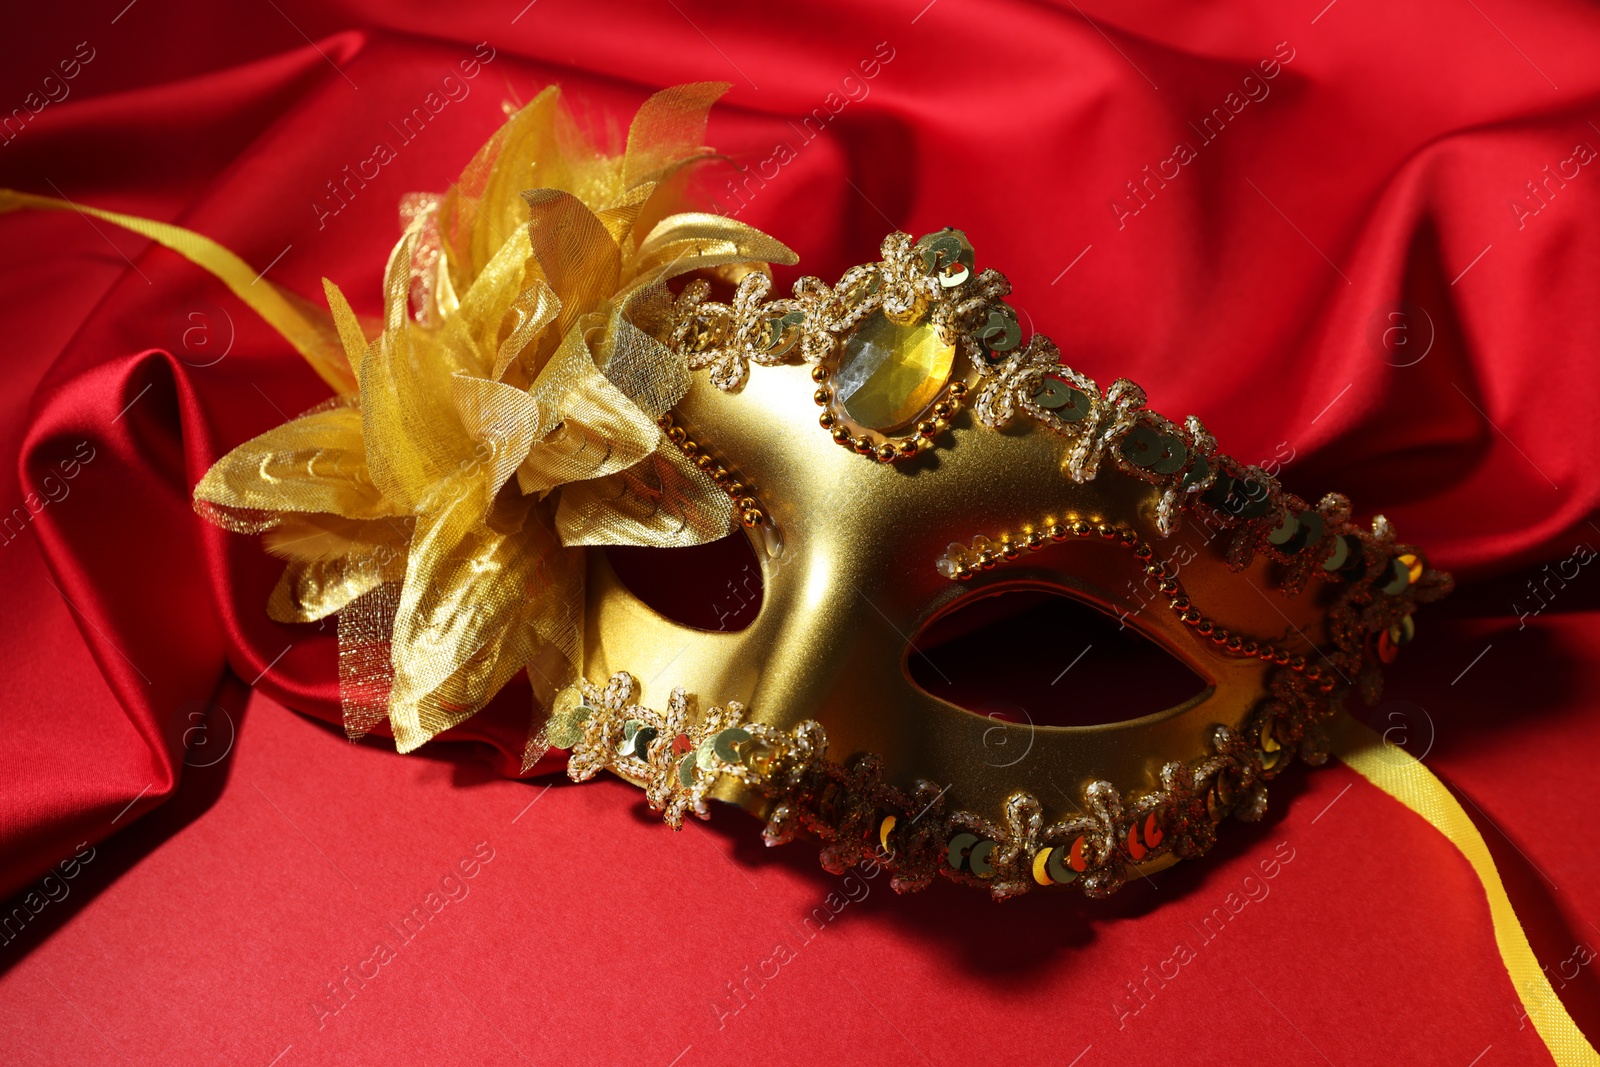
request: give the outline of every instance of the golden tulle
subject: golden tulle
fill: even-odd
[[[733,519],[729,497],[666,440],[657,422],[689,389],[690,370],[662,343],[671,306],[666,280],[692,270],[736,277],[796,257],[784,245],[742,223],[712,214],[671,213],[685,166],[711,157],[702,144],[708,107],[727,87],[700,83],[658,92],[635,115],[622,155],[599,152],[572,123],[552,87],[508,119],[445,195],[407,198],[405,232],[388,259],[382,323],[364,327],[336,285],[323,283],[347,366],[325,358],[317,368],[340,395],[228,453],[194,489],[197,511],[230,530],[262,534],[267,550],[289,562],[267,608],[281,622],[310,622],[337,613],[342,707],[347,732],[358,737],[386,718],[401,751],[409,751],[478,711],[513,677],[526,670],[535,694],[524,768],[544,753],[543,710],[582,667],[585,545],[688,546],[725,536]]]

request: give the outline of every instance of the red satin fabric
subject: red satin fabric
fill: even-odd
[[[538,2],[525,8],[283,3],[178,16],[149,3],[27,13],[0,71],[0,105],[24,109],[0,146],[0,184],[178,223],[213,237],[303,295],[334,278],[361,312],[375,312],[401,194],[443,188],[502,118],[501,104],[559,81],[581,114],[624,119],[654,87],[725,77],[734,87],[712,118],[709,141],[751,170],[719,203],[795,246],[804,271],[826,278],[873,256],[884,232],[958,226],[1014,281],[1016,306],[1097,381],[1131,376],[1169,416],[1199,413],[1230,455],[1279,465],[1301,495],[1345,491],[1365,516],[1381,511],[1464,582],[1398,667],[1393,688],[1437,728],[1430,763],[1476,805],[1539,955],[1557,968],[1579,941],[1600,948],[1600,865],[1583,819],[1600,801],[1589,759],[1599,738],[1586,686],[1599,648],[1592,577],[1549,578],[1580,541],[1599,545],[1594,421],[1600,274],[1600,13],[1571,3],[1375,5],[1091,6],[943,1],[879,7]],[[394,878],[458,848],[418,806],[470,821],[476,794],[516,810],[531,793],[473,768],[515,772],[527,699],[516,691],[453,733],[455,785],[416,770],[439,764],[346,746],[281,709],[338,721],[333,628],[279,626],[262,609],[279,567],[250,540],[204,526],[189,509],[189,488],[225,450],[321,400],[326,389],[283,342],[213,281],[177,256],[81,216],[0,215],[0,323],[8,340],[0,426],[19,463],[0,472],[6,664],[0,675],[0,893],[20,893],[87,842],[113,857],[99,896],[49,941],[31,932],[0,949],[1,986],[48,962],[79,920],[113,937],[112,901],[161,910],[159,888],[138,882],[137,861],[246,897],[263,883],[206,864],[221,853],[260,873],[286,862],[227,801],[249,785],[235,778],[184,802],[185,764],[216,705],[239,718],[251,684],[252,781],[276,775],[283,791],[313,773],[383,794],[328,802],[326,828]],[[897,910],[878,888],[835,966],[862,983],[876,952],[916,977],[846,1008],[827,1057],[949,1062],[962,1055],[1174,1057],[1315,1059],[1287,1019],[1343,1050],[1342,1063],[1440,1031],[1413,1054],[1543,1063],[1494,957],[1481,898],[1448,845],[1343,772],[1297,773],[1265,831],[1232,826],[1218,860],[1171,874],[1172,895],[1201,913],[1292,830],[1310,836],[1295,898],[1134,1037],[1114,1009],[1183,908],[1157,891],[1106,907],[1033,902],[973,919],[983,901],[940,890]],[[805,844],[774,866],[750,858],[754,826],[722,816],[700,844],[635,825],[622,790],[601,786],[545,809],[572,841],[593,832],[625,849],[599,866],[532,851],[516,899],[548,905],[519,918],[478,916],[483,940],[553,939],[514,962],[544,1007],[519,1021],[525,1035],[567,1026],[564,1054],[579,1062],[639,1052],[584,1006],[644,1020],[623,940],[588,953],[585,930],[629,920],[630,898],[666,884],[719,897],[746,890],[715,850],[776,888],[674,919],[678,958],[706,967],[646,1055],[666,1062],[686,1043],[713,1062],[745,1045],[826,1029],[837,981],[822,972],[760,1002],[768,1022],[734,1039],[702,1003],[770,948],[698,949],[701,928],[808,906],[826,884]],[[148,1012],[259,940],[201,931],[184,973],[148,961],[149,1002],[120,1000],[100,1018],[148,1057],[273,1056],[284,1028],[160,1026]],[[60,1055],[75,1022],[21,992],[54,1022],[0,1009],[0,1026],[29,1056]],[[482,41],[495,57],[409,142],[395,129]],[[342,1055],[417,1051],[399,1017],[350,1030]],[[1600,1030],[1600,987],[1586,964],[1559,991],[1582,1025]],[[382,140],[399,149],[375,179],[329,194]],[[177,939],[186,913],[226,919],[189,898],[154,929]],[[306,950],[328,931],[301,914],[286,933]],[[305,1014],[303,989],[273,990],[272,1012]],[[977,923],[992,951],[956,944],[948,925]],[[492,1040],[481,1054],[441,1051],[432,1063],[510,1055]],[[333,1059],[335,1046],[298,1036],[299,1056]],[[214,823],[219,853],[196,847],[192,834]],[[1382,1011],[1378,991],[1406,1006],[1400,1021]]]

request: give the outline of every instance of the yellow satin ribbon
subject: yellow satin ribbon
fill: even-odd
[[[336,393],[354,393],[357,384],[341,343],[326,312],[319,312],[313,305],[267,281],[230,250],[202,235],[174,225],[77,204],[66,200],[0,188],[0,213],[26,208],[59,211],[76,211],[85,216],[100,219],[160,243],[210,272],[294,346]]]
[[[1357,773],[1430,823],[1461,851],[1477,875],[1487,898],[1497,948],[1523,1009],[1559,1067],[1593,1067],[1600,1064],[1600,1057],[1573,1021],[1550,984],[1527,939],[1480,832],[1444,784],[1418,760],[1347,715],[1341,714],[1333,724],[1334,753]]]

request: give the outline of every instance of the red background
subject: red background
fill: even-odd
[[[739,216],[786,239],[823,278],[873,256],[884,231],[959,225],[1016,286],[1015,304],[1092,377],[1140,380],[1160,412],[1199,414],[1233,456],[1287,461],[1282,478],[1301,495],[1346,491],[1365,515],[1381,510],[1463,580],[1397,665],[1377,725],[1399,725],[1479,821],[1540,959],[1556,974],[1579,946],[1600,947],[1600,869],[1593,844],[1597,590],[1589,572],[1530,591],[1581,543],[1598,545],[1594,343],[1600,321],[1600,172],[1562,162],[1600,141],[1600,12],[1573,2],[1090,4],[950,1],[868,6],[519,1],[446,13],[445,5],[272,2],[186,11],[166,0],[30,8],[4,35],[0,114],[19,107],[85,41],[94,58],[0,149],[0,184],[180,223],[210,235],[304,295],[326,274],[372,312],[402,193],[444,188],[514,100],[559,81],[581,114],[623,122],[653,88],[707,78],[733,82],[709,141],[752,168],[785,140],[798,150]],[[983,1057],[1075,1063],[1548,1063],[1496,957],[1482,893],[1448,842],[1342,768],[1290,774],[1261,827],[1231,826],[1213,857],[1133,884],[1108,904],[1043,893],[1002,907],[950,886],[896,900],[881,879],[841,888],[804,844],[763,851],[753,821],[729,811],[672,835],[623,784],[501,778],[514,719],[485,718],[463,743],[404,758],[285,709],[329,714],[335,695],[332,630],[274,625],[261,610],[277,568],[251,541],[201,526],[187,492],[215,456],[320,399],[321,383],[222,287],[171,253],[71,213],[0,216],[0,433],[20,463],[0,467],[0,507],[39,511],[1,543],[0,892],[22,894],[82,842],[97,842],[67,891],[0,952],[0,1060],[21,1063],[327,1062],[954,1063]],[[496,57],[348,206],[320,223],[314,203],[482,40]],[[493,851],[466,889],[331,1017],[311,1005],[480,841]],[[1293,55],[1210,144],[1192,130],[1262,59]],[[1193,930],[1276,851],[1294,856],[1213,942]],[[893,56],[810,144],[791,125],[832,100],[883,41]],[[1555,984],[1582,1027],[1600,1033],[1600,989],[1592,963]],[[1110,206],[1183,140],[1197,157],[1122,213]],[[1135,1015],[1129,989],[1183,940],[1198,951]],[[729,993],[781,945],[789,959],[741,1005]],[[801,920],[845,889],[859,896],[809,942]],[[60,464],[86,447],[94,456],[63,481]]]

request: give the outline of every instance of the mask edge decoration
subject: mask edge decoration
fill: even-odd
[[[969,400],[979,426],[963,432],[1002,431],[1020,417],[1063,440],[1062,474],[1084,484],[1106,467],[1149,483],[1158,495],[1153,524],[1160,538],[1174,533],[1186,517],[1224,530],[1227,566],[1237,572],[1261,556],[1280,566],[1279,591],[1293,596],[1317,581],[1334,588],[1326,625],[1333,647],[1298,651],[1236,631],[1207,616],[1140,532],[1125,525],[1067,520],[953,544],[931,566],[958,583],[1062,541],[1099,538],[1128,550],[1180,621],[1224,653],[1268,664],[1266,692],[1239,730],[1218,724],[1210,729],[1212,756],[1193,765],[1173,760],[1160,765],[1157,788],[1124,794],[1106,780],[1087,784],[1080,816],[1046,824],[1040,800],[1024,790],[1011,794],[995,817],[946,807],[939,784],[921,779],[901,788],[884,781],[882,758],[868,753],[833,759],[824,727],[808,720],[785,730],[749,720],[738,701],[708,710],[699,733],[687,733],[683,690],[675,690],[666,714],[629,702],[634,679],[621,671],[602,689],[584,681],[570,714],[575,781],[607,768],[646,788],[651,803],[676,827],[687,811],[706,816],[705,800],[719,777],[739,782],[766,820],[764,839],[771,846],[809,835],[822,842],[822,865],[835,874],[866,860],[888,868],[898,892],[923,888],[938,874],[1004,899],[1044,886],[1075,884],[1092,898],[1109,895],[1134,871],[1204,854],[1228,814],[1251,822],[1265,813],[1266,787],[1297,755],[1315,766],[1329,755],[1328,724],[1353,689],[1371,704],[1381,692],[1381,669],[1414,634],[1413,609],[1448,594],[1453,582],[1378,516],[1367,530],[1352,522],[1349,501],[1333,493],[1310,505],[1262,470],[1224,456],[1196,417],[1175,423],[1146,408],[1144,390],[1122,378],[1104,390],[1066,365],[1048,338],[1037,335],[1022,344],[1000,272],[975,270],[973,250],[960,231],[947,229],[915,241],[901,232],[884,240],[881,261],[850,269],[834,289],[809,276],[794,283],[792,299],[765,300],[771,280],[748,276],[728,304],[711,303],[706,286],[693,282],[677,300],[671,344],[720,391],[737,392],[755,366],[799,361],[811,365],[821,431],[870,462],[897,466],[938,448]],[[943,340],[964,352],[969,373],[953,376],[907,434],[882,433],[850,422],[831,391],[842,341],[875,312],[906,323],[929,317]],[[689,439],[669,413],[661,424],[679,443]]]

